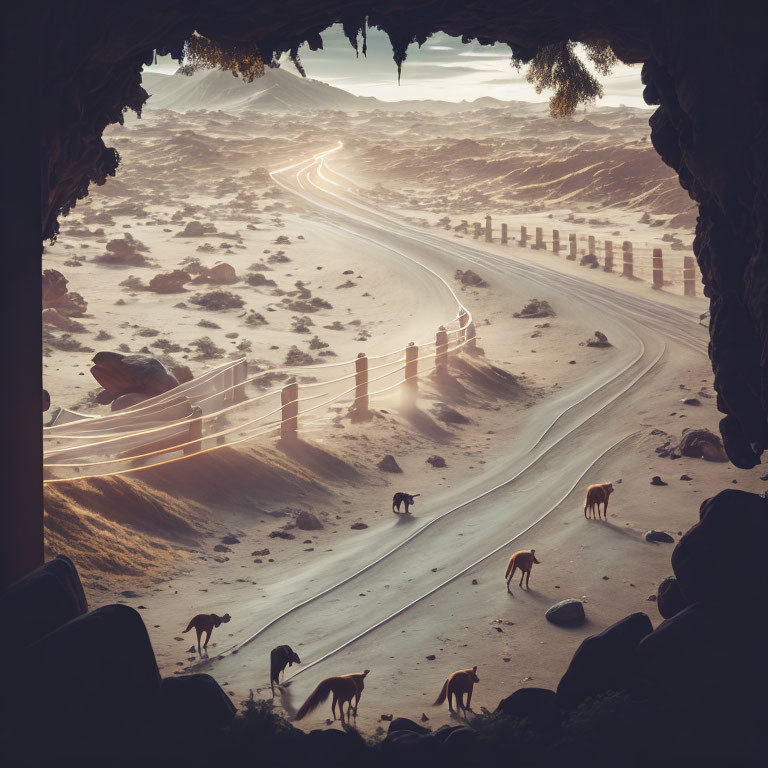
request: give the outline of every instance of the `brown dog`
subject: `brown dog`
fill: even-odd
[[[465,713],[472,710],[470,706],[474,683],[479,682],[479,678],[476,673],[477,666],[472,667],[474,668],[454,672],[445,682],[437,699],[434,703],[434,706],[439,706],[444,702],[447,695],[449,706],[449,711],[454,712],[452,704],[452,696],[456,697],[457,710],[461,709]],[[463,699],[465,692],[467,696],[465,704]]]
[[[526,588],[529,588],[529,582],[532,565],[541,563],[535,557],[535,550],[531,549],[526,551],[519,551],[512,555],[508,564],[505,576],[507,587],[507,591],[510,592],[509,584],[517,568],[520,568],[521,572],[520,587],[523,587],[523,577],[526,581]]]
[[[223,623],[228,623],[231,618],[228,613],[221,617],[215,614],[199,614],[192,618],[187,627],[183,632],[185,633],[194,627],[197,635],[198,649],[198,653],[202,655],[200,644],[201,637],[204,631],[206,635],[205,642],[202,647],[207,651],[207,646],[210,639],[213,628],[219,627]]]
[[[613,487],[612,483],[605,483],[601,484],[590,485],[587,490],[584,511],[585,518],[588,517],[588,510],[593,518],[597,510],[597,518],[600,519],[600,504],[603,503],[603,513],[604,519],[607,519],[607,509],[609,497],[613,491]]]
[[[364,670],[363,672],[328,678],[321,681],[299,710],[294,719],[300,720],[322,703],[333,693],[332,708],[333,720],[337,719],[335,709],[338,701],[341,723],[345,722],[343,703],[348,702],[347,717],[352,709],[352,699],[355,699],[353,716],[356,717],[359,702],[364,686],[364,679],[371,670]]]
[[[270,656],[270,678],[272,693],[274,697],[274,687],[276,683],[279,686],[279,679],[286,666],[290,666],[294,663],[300,664],[301,661],[297,653],[288,645],[282,645],[272,649]]]

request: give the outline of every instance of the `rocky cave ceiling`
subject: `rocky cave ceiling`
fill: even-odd
[[[768,173],[768,48],[760,38],[768,20],[768,4],[726,3],[721,0],[353,0],[279,0],[217,0],[138,0],[129,4],[76,0],[49,4],[42,18],[42,235],[45,240],[57,235],[57,220],[85,196],[91,183],[101,184],[118,169],[119,155],[101,141],[106,125],[121,121],[125,109],[140,111],[147,97],[140,84],[142,65],[151,61],[155,51],[180,57],[184,43],[195,31],[220,44],[257,45],[265,61],[306,41],[313,49],[321,46],[320,32],[340,20],[351,40],[362,46],[366,22],[390,34],[395,59],[402,59],[410,43],[422,43],[433,32],[508,43],[519,57],[529,60],[541,46],[559,42],[606,40],[624,63],[641,63],[646,102],[659,106],[650,119],[652,144],[699,206],[695,250],[711,305],[710,350],[726,448],[733,463],[745,469],[755,465],[768,441],[768,264],[766,249]]]

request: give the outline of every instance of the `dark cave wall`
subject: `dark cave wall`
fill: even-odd
[[[710,350],[720,410],[726,415],[721,427],[728,454],[736,465],[747,468],[758,462],[762,446],[768,446],[768,265],[765,246],[768,152],[766,47],[759,38],[768,20],[766,5],[727,3],[720,0],[649,0],[626,3],[604,0],[495,1],[459,2],[455,0],[368,0],[317,2],[313,0],[190,2],[159,0],[117,5],[84,0],[49,6],[43,20],[42,70],[44,74],[42,200],[42,238],[55,237],[58,219],[86,194],[90,183],[100,184],[116,172],[120,157],[100,139],[106,125],[121,120],[124,109],[139,111],[147,96],[140,86],[140,70],[155,49],[180,56],[184,40],[195,30],[217,41],[257,42],[265,60],[306,40],[319,46],[318,32],[339,19],[353,35],[367,15],[369,24],[387,30],[400,56],[410,41],[423,41],[433,31],[506,42],[529,58],[538,46],[561,40],[608,39],[618,56],[627,63],[643,62],[646,101],[660,106],[650,121],[652,141],[663,160],[677,171],[682,185],[700,205],[695,250],[711,302]]]

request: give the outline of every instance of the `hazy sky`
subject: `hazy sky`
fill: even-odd
[[[389,101],[408,99],[436,99],[448,101],[472,100],[481,96],[490,96],[505,100],[545,101],[550,97],[547,93],[537,94],[534,88],[525,81],[524,71],[518,73],[510,63],[511,53],[506,45],[482,46],[475,42],[464,46],[459,39],[439,33],[430,38],[421,48],[414,44],[408,48],[408,56],[403,65],[401,84],[397,83],[397,71],[388,37],[378,30],[368,30],[368,57],[357,56],[338,25],[322,33],[324,50],[312,52],[305,45],[299,52],[308,76],[328,83],[358,95],[372,96]],[[605,97],[597,103],[612,106],[621,104],[644,108],[639,66],[618,65],[612,75],[601,79],[605,89]],[[156,71],[173,72],[177,65],[169,61],[148,69]],[[296,71],[289,61],[283,65],[286,69]]]

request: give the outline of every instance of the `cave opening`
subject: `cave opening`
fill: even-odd
[[[14,293],[3,307],[6,328],[12,328],[6,355],[14,361],[15,375],[6,379],[6,401],[15,404],[8,417],[6,443],[13,447],[3,472],[7,498],[2,530],[2,584],[7,585],[43,561],[42,472],[39,427],[40,337],[40,279],[42,244],[56,235],[58,218],[87,194],[89,187],[119,173],[119,156],[101,140],[105,126],[120,121],[126,109],[140,110],[146,97],[140,85],[141,69],[157,50],[181,58],[184,44],[196,31],[226,50],[257,47],[264,59],[297,50],[302,41],[316,46],[322,29],[340,20],[356,39],[367,23],[384,29],[390,35],[396,59],[402,60],[410,43],[423,41],[435,30],[476,40],[507,42],[523,60],[531,60],[542,47],[564,42],[605,40],[622,63],[641,64],[646,103],[658,106],[650,120],[650,138],[661,159],[674,170],[699,209],[694,250],[710,304],[709,347],[724,445],[731,463],[746,470],[757,465],[768,441],[768,262],[765,239],[768,163],[767,101],[763,87],[768,55],[759,38],[768,18],[768,8],[733,8],[712,0],[705,2],[615,4],[609,0],[557,1],[540,10],[525,2],[460,4],[424,0],[404,10],[400,2],[313,3],[308,0],[254,5],[224,2],[203,9],[167,1],[124,9],[82,0],[62,8],[50,6],[38,18],[21,9],[3,32],[7,61],[31,60],[10,86],[19,112],[4,150],[3,236],[7,281]],[[738,506],[742,501],[731,495],[728,502]],[[752,516],[752,501],[742,503]]]

